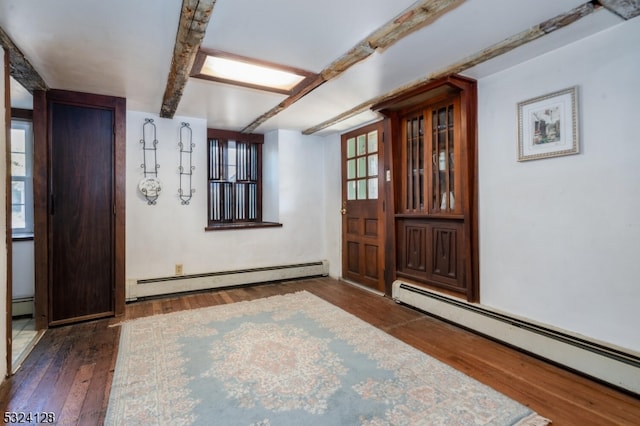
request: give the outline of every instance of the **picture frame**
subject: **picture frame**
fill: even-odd
[[[578,85],[564,89],[518,103],[518,162],[575,154],[579,154],[578,117]]]

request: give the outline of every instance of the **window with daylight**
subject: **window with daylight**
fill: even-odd
[[[208,230],[274,226],[281,226],[279,223],[262,222],[262,155],[263,135],[242,133],[222,130],[208,129]]]
[[[32,236],[33,232],[33,189],[32,168],[33,146],[33,134],[31,121],[21,120],[11,120],[11,192],[12,214],[11,218],[12,232],[15,237],[25,237]]]

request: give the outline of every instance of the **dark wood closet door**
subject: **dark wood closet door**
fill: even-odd
[[[50,264],[49,307],[49,321],[51,325],[112,315],[114,309],[114,110],[51,102],[49,107],[50,119],[50,225],[49,254]]]

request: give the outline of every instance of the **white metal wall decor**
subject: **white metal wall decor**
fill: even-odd
[[[160,165],[157,162],[157,146],[158,142],[156,136],[156,126],[153,119],[146,118],[143,127],[141,143],[143,148],[143,162],[141,165],[144,175],[143,179],[139,183],[138,188],[143,195],[147,200],[148,205],[155,205],[162,188],[162,185],[157,176]]]
[[[189,123],[183,122],[181,125],[179,132],[179,141],[178,145],[180,149],[180,163],[179,167],[180,185],[178,192],[182,205],[188,205],[192,197],[195,190],[192,186],[192,177],[195,166],[192,165],[192,155],[195,145],[192,141],[192,130]]]

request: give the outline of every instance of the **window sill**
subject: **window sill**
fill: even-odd
[[[12,235],[12,241],[27,241],[34,240],[34,234],[32,233],[15,233],[13,234]]]
[[[280,223],[272,222],[241,222],[237,223],[224,223],[217,225],[209,226],[205,227],[205,231],[233,230],[240,229],[270,228],[275,227],[280,227],[284,226]]]

